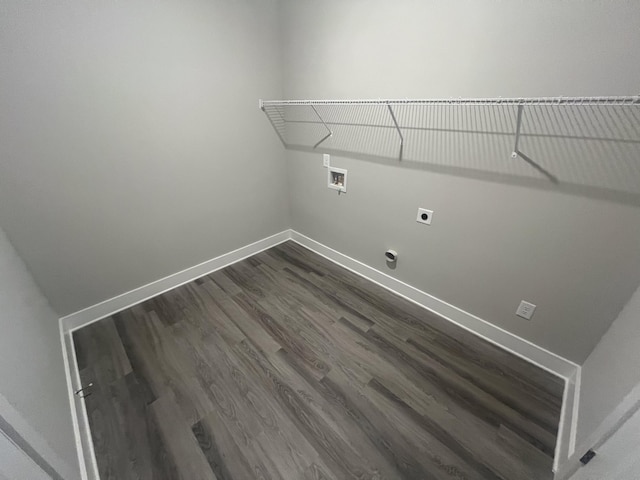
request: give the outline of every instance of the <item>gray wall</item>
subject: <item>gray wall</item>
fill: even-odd
[[[512,136],[474,155],[483,138],[466,151],[453,153],[459,142],[441,143],[440,148],[401,162],[387,154],[397,151],[397,139],[368,138],[355,129],[346,145],[338,138],[331,139],[315,152],[287,151],[293,228],[323,243],[569,359],[582,364],[640,282],[640,183],[638,142],[633,143],[618,166],[616,151],[596,150],[615,141],[590,144],[574,140],[572,156],[563,155],[564,143],[551,149],[555,160],[544,167],[562,175],[558,184],[551,183],[522,161],[509,159]],[[323,1],[285,1],[283,30],[285,98],[443,98],[463,96],[636,95],[640,81],[640,52],[630,46],[640,44],[640,10],[634,2],[468,1]],[[339,196],[327,188],[320,152],[334,148],[333,165],[349,169],[348,194]],[[513,315],[522,298],[539,305],[530,323]],[[418,206],[435,210],[433,225],[425,228],[414,222]],[[401,254],[396,270],[387,270],[382,253],[391,246]],[[542,153],[545,149],[529,139],[525,147]],[[367,148],[376,141],[384,143],[382,154]],[[542,161],[546,157],[541,153],[532,158]],[[586,158],[593,149],[599,156]],[[463,162],[456,154],[469,156]]]
[[[100,2],[14,0],[2,2],[0,21],[0,211],[3,227],[59,315],[68,314],[275,233],[290,226],[283,171],[285,161],[281,145],[258,108],[258,98],[281,97],[281,77],[277,2],[268,0],[161,2],[142,1]]]
[[[40,291],[1,229],[0,230],[0,349],[2,353],[0,365],[0,416],[25,440],[65,479],[79,478],[76,453],[61,348],[57,317]]]
[[[640,382],[640,371],[638,364],[640,345],[640,287],[638,289],[597,345],[582,367],[582,373],[576,444],[587,449],[592,447],[583,444],[596,430],[607,417]],[[579,448],[577,453],[583,450]]]
[[[606,443],[597,449],[597,456],[585,467],[579,470],[570,480],[631,480],[640,478],[640,459],[638,455],[638,445],[640,441],[640,411],[636,411]]]

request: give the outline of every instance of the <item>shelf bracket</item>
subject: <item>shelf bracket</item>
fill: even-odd
[[[403,156],[403,152],[404,138],[398,124],[396,117],[390,104],[388,103],[387,102],[387,106],[394,124],[400,138],[399,160],[402,161]]]
[[[514,149],[511,155],[514,159],[519,157],[546,177],[553,183],[560,183],[556,177],[530,158],[529,156],[519,150],[519,142],[521,130],[522,118],[524,106],[522,105],[518,105],[517,119],[517,123],[515,141]]]
[[[519,146],[520,133],[521,129],[522,117],[524,106],[522,105],[518,105],[517,118],[517,122],[515,138],[515,142],[514,149],[511,155],[511,157],[515,159],[520,155]]]
[[[310,105],[313,110],[320,120],[321,122],[327,130],[328,132],[326,136],[325,136],[316,143],[313,147],[313,149],[315,149],[326,140],[334,134],[320,115],[314,105]]]

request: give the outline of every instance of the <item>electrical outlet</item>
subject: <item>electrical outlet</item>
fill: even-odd
[[[416,221],[423,224],[430,225],[432,220],[433,215],[433,211],[422,208],[419,208],[418,211]]]
[[[323,154],[323,167],[329,167],[330,165],[330,155],[328,154]]]
[[[530,320],[532,317],[537,306],[531,303],[522,300],[516,312],[516,315],[525,319]]]

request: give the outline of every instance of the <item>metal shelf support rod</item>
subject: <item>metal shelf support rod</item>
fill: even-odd
[[[523,110],[524,106],[519,104],[517,114],[517,122],[515,138],[515,142],[514,149],[511,155],[512,158],[517,158],[519,154],[519,143]]]
[[[320,120],[321,122],[327,130],[328,134],[317,142],[313,147],[313,149],[315,149],[326,140],[333,135],[333,133],[324,120],[320,115],[314,105],[310,105],[313,110]]]
[[[404,138],[400,128],[393,110],[390,104],[388,103],[387,102],[387,106],[394,124],[400,138],[399,160],[401,161],[403,156],[403,152]]]

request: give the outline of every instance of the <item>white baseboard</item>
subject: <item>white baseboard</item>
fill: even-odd
[[[291,239],[290,229],[276,234],[163,278],[64,317],[60,318],[60,335],[74,431],[82,480],[99,480],[99,476],[87,413],[83,400],[77,400],[73,392],[81,388],[80,379],[73,342],[72,332],[87,325],[137,304],[155,296],[249,257]]]
[[[81,480],[88,480],[86,470],[84,450],[82,446],[80,430],[74,398],[75,385],[72,379],[72,369],[77,371],[77,365],[72,365],[69,360],[69,350],[62,327],[62,322],[60,318],[59,325],[59,329],[61,346],[67,387],[69,404],[71,416],[79,468],[81,476]]]
[[[566,385],[564,395],[554,463],[554,471],[566,460],[575,441],[575,424],[579,389],[580,367],[576,364],[480,318],[337,251],[293,230],[286,230],[274,235],[112,298],[95,305],[61,318],[60,324],[67,377],[71,391],[79,382],[70,332],[111,315],[167,291],[237,262],[290,239],[341,266],[427,309],[494,344],[564,379]],[[82,438],[91,439],[86,412],[74,413],[75,401],[71,393],[72,408],[77,445],[82,449]],[[95,478],[86,474],[86,462],[89,458],[91,470],[95,470],[95,459],[91,451],[80,462],[84,464],[83,480]],[[90,440],[87,448],[92,447]]]
[[[461,309],[386,274],[320,243],[295,231],[291,231],[291,239],[297,243],[365,278],[429,310],[467,330],[564,379],[568,379],[575,375],[578,365],[556,354],[534,344]]]
[[[575,441],[577,429],[578,411],[579,406],[581,375],[581,367],[578,366],[575,373],[572,377],[565,379],[565,388],[564,392],[556,446],[553,467],[553,471],[557,474],[561,468],[565,465],[575,450]]]
[[[81,480],[99,480],[99,476],[89,422],[84,400],[77,398],[74,392],[82,388],[81,384],[80,377],[72,335],[70,332],[64,332],[61,320],[59,325],[65,372],[73,426],[79,467],[81,476]]]
[[[429,310],[488,341],[564,379],[565,387],[553,468],[555,472],[562,463],[568,459],[570,448],[575,441],[575,421],[577,417],[577,408],[580,366],[560,356],[511,333],[480,318],[367,265],[320,243],[298,232],[291,230],[291,239],[297,243],[347,269]]]
[[[581,387],[582,367],[578,367],[573,384],[573,395],[570,428],[569,445],[567,455],[567,457],[571,457],[576,452],[576,441],[578,425],[580,401]]]
[[[132,290],[61,318],[62,329],[64,333],[70,332],[130,307],[172,289],[263,251],[290,239],[291,231],[286,230],[276,234],[181,271]]]

